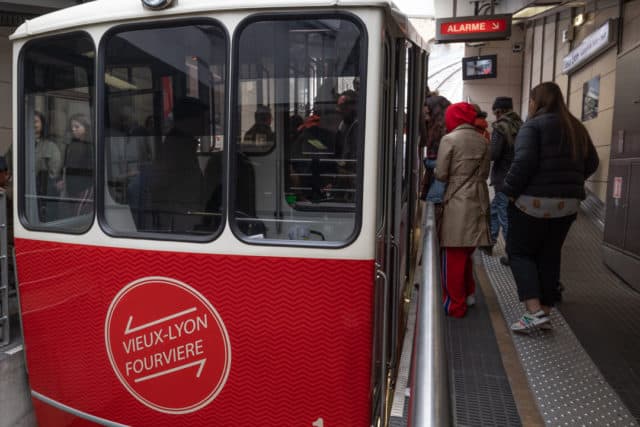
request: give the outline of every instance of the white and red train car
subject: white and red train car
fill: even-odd
[[[406,18],[388,1],[328,0],[175,0],[98,0],[38,17],[21,25],[14,33],[14,89],[15,249],[26,357],[35,411],[40,426],[126,425],[139,426],[384,426],[405,320],[405,297],[410,284],[417,206],[419,122],[426,80],[427,48]]]

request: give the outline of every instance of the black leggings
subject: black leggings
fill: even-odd
[[[509,257],[512,272],[516,282],[520,301],[536,298],[540,299],[541,305],[552,307],[558,295],[558,286],[560,275],[561,255],[562,247],[572,223],[577,218],[576,214],[564,217],[554,218],[537,218],[526,214],[518,209],[513,203],[509,203],[508,210],[508,216],[509,232],[507,236],[507,253]]]

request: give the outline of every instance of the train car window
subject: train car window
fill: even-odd
[[[109,233],[117,235],[146,235],[169,239],[208,240],[223,228],[224,125],[226,90],[227,37],[225,31],[211,20],[148,26],[129,26],[117,29],[106,36],[104,43],[104,69],[102,87],[105,103],[102,119],[105,148],[105,183],[103,195],[104,221]]]
[[[22,51],[20,62],[22,80],[19,134],[20,188],[19,206],[21,219],[28,228],[75,233],[87,231],[93,222],[94,204],[94,175],[95,153],[93,114],[94,108],[94,75],[95,48],[90,36],[82,32],[67,35],[36,40],[28,43]]]
[[[269,243],[274,240],[297,244],[311,239],[333,245],[344,244],[357,232],[359,214],[363,143],[364,95],[366,91],[361,83],[365,65],[364,54],[365,35],[361,26],[348,16],[314,17],[279,17],[255,18],[241,26],[236,35],[236,56],[238,75],[233,100],[232,167],[231,216],[236,234],[248,241]]]

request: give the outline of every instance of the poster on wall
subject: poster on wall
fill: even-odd
[[[584,83],[583,88],[582,118],[582,122],[598,117],[598,109],[600,85],[600,77],[599,75]]]

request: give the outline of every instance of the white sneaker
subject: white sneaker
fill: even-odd
[[[476,303],[476,298],[474,294],[470,294],[472,295],[467,296],[466,301],[466,305],[469,307],[474,306]]]
[[[547,325],[550,321],[549,316],[540,310],[534,313],[525,312],[520,319],[511,325],[511,330],[515,332],[523,332],[527,333],[532,330],[539,328],[543,329],[547,329]]]

